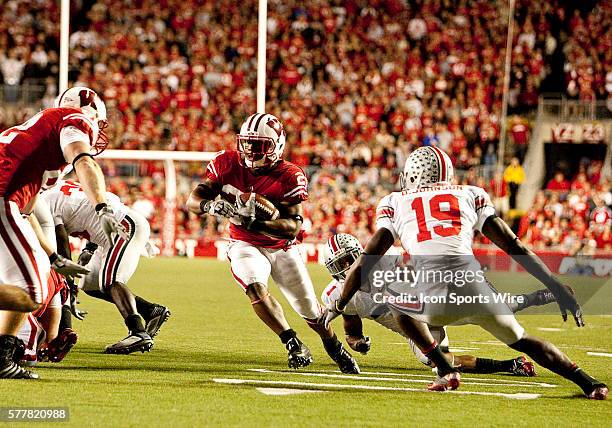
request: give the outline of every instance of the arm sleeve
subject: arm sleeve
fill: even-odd
[[[225,151],[220,151],[208,164],[206,170],[206,177],[212,181],[219,184],[221,183],[221,175],[224,171]]]
[[[338,281],[334,280],[325,288],[321,295],[321,299],[324,305],[328,305],[331,301],[339,299],[341,295],[342,285]],[[344,309],[343,313],[347,315],[358,315],[352,298]]]
[[[390,231],[395,239],[398,239],[398,235],[393,224],[395,212],[393,201],[392,194],[389,194],[381,199],[377,207],[376,212],[376,228],[379,229],[384,228]]]
[[[308,199],[308,181],[304,173],[301,169],[297,168],[297,170],[294,170],[287,173],[285,180],[286,182],[284,187],[283,202],[293,205],[298,204]]]
[[[55,251],[57,251],[56,244],[55,225],[63,223],[57,223],[57,221],[53,216],[49,205],[45,199],[41,197],[39,197],[35,204],[33,212],[40,225],[42,231],[45,236]]]
[[[496,214],[495,209],[493,205],[489,196],[484,189],[477,187],[472,187],[471,190],[472,190],[474,207],[477,216],[477,220],[473,228],[481,232],[484,224],[487,218],[491,216]]]
[[[60,132],[60,146],[63,153],[65,153],[66,147],[71,144],[77,142],[85,142],[91,145],[91,140],[89,136],[82,130],[74,126],[69,125],[62,128]]]

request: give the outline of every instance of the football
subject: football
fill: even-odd
[[[257,219],[262,221],[275,220],[280,216],[280,213],[273,203],[263,196],[259,194],[256,194],[255,201],[255,206],[256,208],[255,215]],[[221,197],[224,199],[232,203],[236,203],[236,197],[234,194],[221,191]],[[243,203],[246,203],[251,196],[251,192],[240,193],[240,198]]]
[[[262,221],[275,220],[280,216],[280,213],[273,203],[263,196],[259,194],[255,194],[255,215],[257,219]],[[242,193],[239,197],[244,204],[248,201],[251,196],[251,192],[246,193]]]

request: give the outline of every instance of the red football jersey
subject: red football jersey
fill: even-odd
[[[60,131],[67,126],[73,126],[88,135],[92,145],[95,124],[78,109],[74,108],[49,108],[38,113],[21,125],[10,128],[0,134],[0,196],[17,203],[20,209],[24,208],[39,191],[42,185],[53,186],[59,175],[59,170],[67,165],[60,144]]]
[[[293,163],[283,160],[273,169],[261,175],[257,175],[241,164],[239,152],[233,150],[225,150],[220,152],[208,165],[206,173],[207,178],[219,184],[223,192],[236,195],[240,192],[254,192],[265,197],[277,206],[282,202],[291,205],[298,204],[308,199],[307,186],[307,179],[302,169]],[[243,226],[231,223],[230,228],[230,238],[244,241],[256,246],[271,248],[282,248],[291,243],[285,239],[273,238],[258,232],[248,230]]]

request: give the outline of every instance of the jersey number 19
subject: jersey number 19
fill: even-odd
[[[427,218],[422,197],[418,197],[413,200],[411,206],[415,212],[417,220],[419,233],[417,235],[417,241],[422,242],[432,239],[432,232],[439,236],[444,237],[454,236],[459,234],[461,230],[461,221],[459,203],[458,199],[452,194],[438,194],[429,199],[429,213],[433,219],[441,221],[450,221],[450,225],[436,225],[430,230],[427,224]]]

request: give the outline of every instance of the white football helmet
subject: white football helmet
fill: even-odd
[[[357,238],[349,234],[340,233],[332,236],[327,242],[325,247],[324,256],[325,266],[334,279],[342,282],[346,277],[346,273],[364,250]]]
[[[76,86],[66,90],[54,101],[54,107],[69,107],[81,109],[84,115],[98,125],[97,133],[93,139],[93,148],[97,151],[96,155],[100,153],[108,146],[108,138],[103,130],[108,126],[106,106],[96,92],[89,88],[81,86]]]
[[[452,182],[454,175],[454,169],[450,157],[442,150],[434,146],[424,146],[417,149],[411,153],[405,163],[404,169],[400,176],[401,190],[409,190],[429,186],[440,183]]]
[[[257,113],[248,117],[242,125],[239,133],[237,137],[237,150],[240,154],[241,160],[246,167],[254,169],[272,166],[281,160],[285,145],[285,132],[282,124],[276,117],[270,114],[262,113]]]

